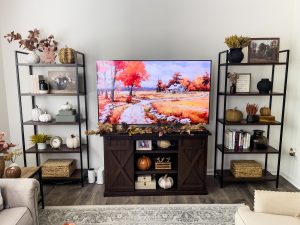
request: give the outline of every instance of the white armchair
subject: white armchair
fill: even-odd
[[[266,191],[262,191],[256,190],[254,196],[254,211],[251,211],[248,206],[241,206],[238,210],[235,216],[235,225],[300,225],[300,192],[286,192]]]
[[[38,225],[38,204],[39,184],[36,179],[24,178],[20,178],[16,179],[0,179],[0,184],[1,192],[4,202],[4,210],[0,211],[0,224],[7,225]]]

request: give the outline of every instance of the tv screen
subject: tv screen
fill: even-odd
[[[142,61],[129,61],[115,60],[107,61],[101,60],[96,62],[97,72],[98,115],[99,122],[103,123],[120,124],[124,122],[128,124],[166,124],[171,123],[188,124],[186,123],[196,124],[200,123],[207,124],[209,120],[209,104],[210,90],[211,60],[188,60],[173,61],[169,60],[157,61],[152,60]]]

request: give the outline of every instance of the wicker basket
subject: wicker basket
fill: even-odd
[[[71,48],[69,48],[65,47],[67,48],[62,48],[59,52],[59,61],[63,64],[70,64],[75,63],[75,51]]]
[[[42,164],[42,176],[45,177],[70,177],[75,170],[75,160],[69,159],[49,159]]]
[[[241,178],[260,177],[262,176],[262,167],[257,161],[253,160],[232,160],[231,163],[231,171],[234,176],[234,177]]]

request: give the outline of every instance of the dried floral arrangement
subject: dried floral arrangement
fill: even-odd
[[[233,73],[228,72],[227,74],[227,78],[233,83],[231,84],[236,84],[238,79],[239,79],[239,74],[235,72]]]
[[[251,40],[251,38],[250,37],[242,36],[232,35],[230,36],[225,38],[225,42],[228,47],[231,48],[242,48],[246,47],[250,44]]]
[[[129,125],[125,123],[118,125],[106,123],[99,123],[97,129],[95,130],[89,130],[84,132],[88,135],[102,135],[112,133],[126,133],[130,135],[141,134],[147,134],[158,133],[159,136],[163,136],[164,134],[171,133],[179,133],[181,134],[186,133],[193,136],[193,132],[198,132],[205,131],[205,128],[201,125],[203,124],[197,124],[193,125],[189,124],[184,125],[176,124],[162,125],[152,126],[140,127],[142,126]]]
[[[28,37],[23,39],[21,34],[19,33],[15,33],[15,31],[13,31],[4,36],[7,40],[10,43],[14,41],[18,41],[20,49],[21,48],[26,49],[29,51],[33,51],[37,50],[41,52],[45,52],[45,49],[56,51],[57,49],[58,42],[56,41],[55,40],[53,35],[49,35],[48,37],[43,39],[39,39],[40,32],[37,28],[32,30],[28,31],[29,33]]]
[[[9,150],[15,147],[16,145],[12,143],[7,143],[7,141],[5,139],[5,134],[4,132],[0,132],[0,156],[3,156],[5,161],[12,161],[10,162],[14,163],[17,157],[21,155],[22,155],[22,151],[18,149],[19,150]]]
[[[256,115],[258,110],[258,105],[256,104],[250,104],[248,103],[246,107],[246,111],[248,115]]]

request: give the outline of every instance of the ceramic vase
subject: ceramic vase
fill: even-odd
[[[5,161],[3,156],[0,156],[0,177],[1,179],[4,173],[5,167]]]
[[[26,59],[27,63],[34,64],[36,64],[40,62],[40,58],[38,54],[34,51],[32,51],[27,55]]]
[[[259,93],[269,93],[271,91],[272,87],[272,82],[268,79],[260,79],[262,80],[257,83],[257,88],[259,91]]]
[[[88,183],[95,183],[95,170],[93,169],[89,169],[88,172]]]
[[[39,150],[43,150],[47,148],[47,147],[46,143],[37,143],[37,146]]]
[[[264,136],[263,135],[264,131],[262,130],[253,130],[254,134],[251,136],[250,141],[250,147],[254,149],[266,149],[268,146],[268,139]]]
[[[243,51],[242,53],[242,48],[231,48],[228,55],[228,59],[230,63],[239,63],[243,60],[244,56]]]

